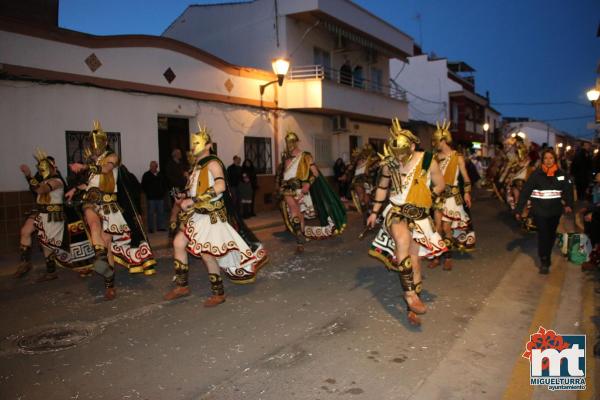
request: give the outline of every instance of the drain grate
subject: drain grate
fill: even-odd
[[[36,332],[20,338],[15,343],[19,352],[30,354],[35,354],[59,351],[71,348],[87,340],[96,334],[96,329],[91,325],[68,325],[66,326],[56,326],[44,328]]]

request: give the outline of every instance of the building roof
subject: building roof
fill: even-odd
[[[466,72],[471,73],[475,72],[476,70],[464,61],[448,61],[448,68],[452,71],[456,73],[462,73]]]

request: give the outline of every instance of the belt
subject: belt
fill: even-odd
[[[37,212],[46,213],[51,213],[62,212],[63,210],[63,205],[61,204],[39,204],[35,207]]]
[[[117,193],[107,193],[103,192],[96,188],[90,188],[83,196],[84,202],[95,203],[97,204],[117,202]]]

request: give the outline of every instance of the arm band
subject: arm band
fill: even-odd
[[[98,174],[101,170],[101,168],[96,164],[88,164],[88,168],[91,173],[94,174]]]
[[[464,185],[464,192],[466,193],[470,193],[472,189],[472,187],[471,182],[465,182]]]
[[[217,180],[223,180],[224,181],[225,180],[224,177],[219,177],[221,176],[214,178],[215,183]]]
[[[33,188],[35,188],[39,186],[40,182],[34,177],[29,177],[31,178],[27,178],[28,180],[29,185]]]

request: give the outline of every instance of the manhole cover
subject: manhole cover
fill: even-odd
[[[16,342],[16,346],[21,353],[33,354],[51,352],[65,350],[75,346],[85,341],[96,334],[94,327],[91,325],[69,325],[63,326],[46,327],[36,332],[20,338]]]

